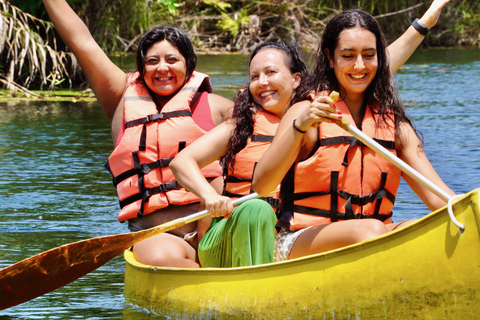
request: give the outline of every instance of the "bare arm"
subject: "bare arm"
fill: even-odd
[[[222,96],[215,94],[208,94],[208,100],[210,107],[212,115],[213,122],[218,125],[227,119],[230,118],[233,110],[234,102]]]
[[[219,195],[213,186],[209,184],[201,172],[201,168],[221,158],[227,152],[229,138],[232,134],[233,126],[230,122],[224,122],[211,130],[179,153],[169,165],[178,182],[184,187],[192,192],[204,201],[206,209],[210,210],[210,214],[215,217],[224,216],[228,214],[233,210],[233,206],[229,198]]]
[[[74,53],[86,75],[91,86],[108,119],[112,121],[114,113],[120,100],[124,90],[126,81],[125,73],[112,62],[94,40],[88,28],[71,8],[65,0],[43,0],[46,9],[56,29],[64,41],[70,49]]]
[[[325,121],[329,122],[335,119],[339,119],[339,115],[333,105],[333,100],[329,97],[323,96],[318,98],[314,102],[306,101],[299,102],[291,107],[284,116],[276,132],[275,137],[271,145],[260,159],[256,167],[252,186],[255,191],[261,195],[264,195],[273,190],[279,185],[293,163],[306,158],[316,141],[318,124]],[[295,125],[299,130],[294,129],[293,124],[295,119]],[[304,131],[307,133],[302,133],[298,130]]]
[[[425,154],[420,141],[411,126],[404,124],[401,125],[397,150],[399,158],[404,161],[436,185],[451,195],[455,194],[442,180],[438,175]],[[441,199],[426,188],[425,186],[411,178],[405,174],[401,174],[404,179],[429,209],[433,211],[446,205],[446,202]]]
[[[394,74],[410,57],[423,40],[424,36],[419,33],[414,27],[410,26],[403,35],[391,44],[387,49],[389,57],[390,67],[391,74]],[[439,18],[441,12],[443,8],[450,0],[434,0],[425,14],[417,21],[423,26],[429,29],[435,26]]]

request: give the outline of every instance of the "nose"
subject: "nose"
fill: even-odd
[[[266,86],[268,84],[268,80],[266,75],[264,74],[260,74],[258,80],[258,85],[261,86]]]
[[[165,60],[160,60],[158,63],[157,67],[157,71],[160,72],[167,72],[168,70],[168,65]]]
[[[354,67],[355,71],[362,71],[365,67],[364,60],[363,62],[363,57],[360,55],[358,55],[356,61],[355,60],[355,65]]]

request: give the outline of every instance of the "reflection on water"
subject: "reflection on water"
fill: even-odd
[[[110,175],[102,167],[112,149],[109,125],[97,103],[36,103],[0,104],[0,259],[0,268],[49,249],[65,244],[94,237],[127,232],[127,227],[116,220],[118,205]],[[396,76],[402,96],[407,105],[407,112],[414,118],[417,128],[423,133],[426,152],[435,168],[448,185],[459,194],[480,186],[480,143],[478,137],[480,126],[480,53],[479,49],[457,50],[434,50],[418,52]],[[54,318],[136,319],[159,318],[127,303],[122,296],[124,263],[123,258],[119,256],[94,272],[58,290],[8,310],[0,311],[0,316],[29,319],[50,317]],[[199,70],[211,76],[215,92],[232,99],[237,89],[247,82],[246,57],[237,55],[199,57]],[[429,211],[402,181],[395,208],[397,220],[420,217]]]

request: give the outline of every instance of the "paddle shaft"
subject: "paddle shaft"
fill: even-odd
[[[106,263],[136,243],[151,237],[177,228],[207,216],[210,211],[204,210],[197,213],[171,221],[153,228],[135,232],[89,239],[64,245],[33,256],[0,270],[0,290],[2,298],[0,300],[0,310],[8,308],[30,300],[59,288],[93,271]],[[232,205],[236,206],[248,200],[260,197],[257,193],[252,194],[233,200]]]
[[[395,156],[389,151],[357,128],[344,119],[340,120],[335,123],[350,133],[363,143],[381,155],[402,171],[406,173],[410,177],[423,185],[436,195],[442,199],[447,202],[452,196],[429,180],[402,160]]]

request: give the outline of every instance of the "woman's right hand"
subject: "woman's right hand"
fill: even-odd
[[[310,104],[310,108],[305,108],[303,112],[299,115],[295,121],[295,125],[299,130],[306,131],[311,127],[317,127],[322,122],[334,122],[342,119],[342,113],[335,108],[333,99],[327,95],[323,91],[314,95],[312,93],[313,100]]]
[[[223,196],[218,194],[213,194],[208,196],[204,198],[205,209],[209,210],[210,215],[214,218],[219,217],[223,217],[227,218],[231,217],[231,213],[233,208],[232,200],[228,197]]]

